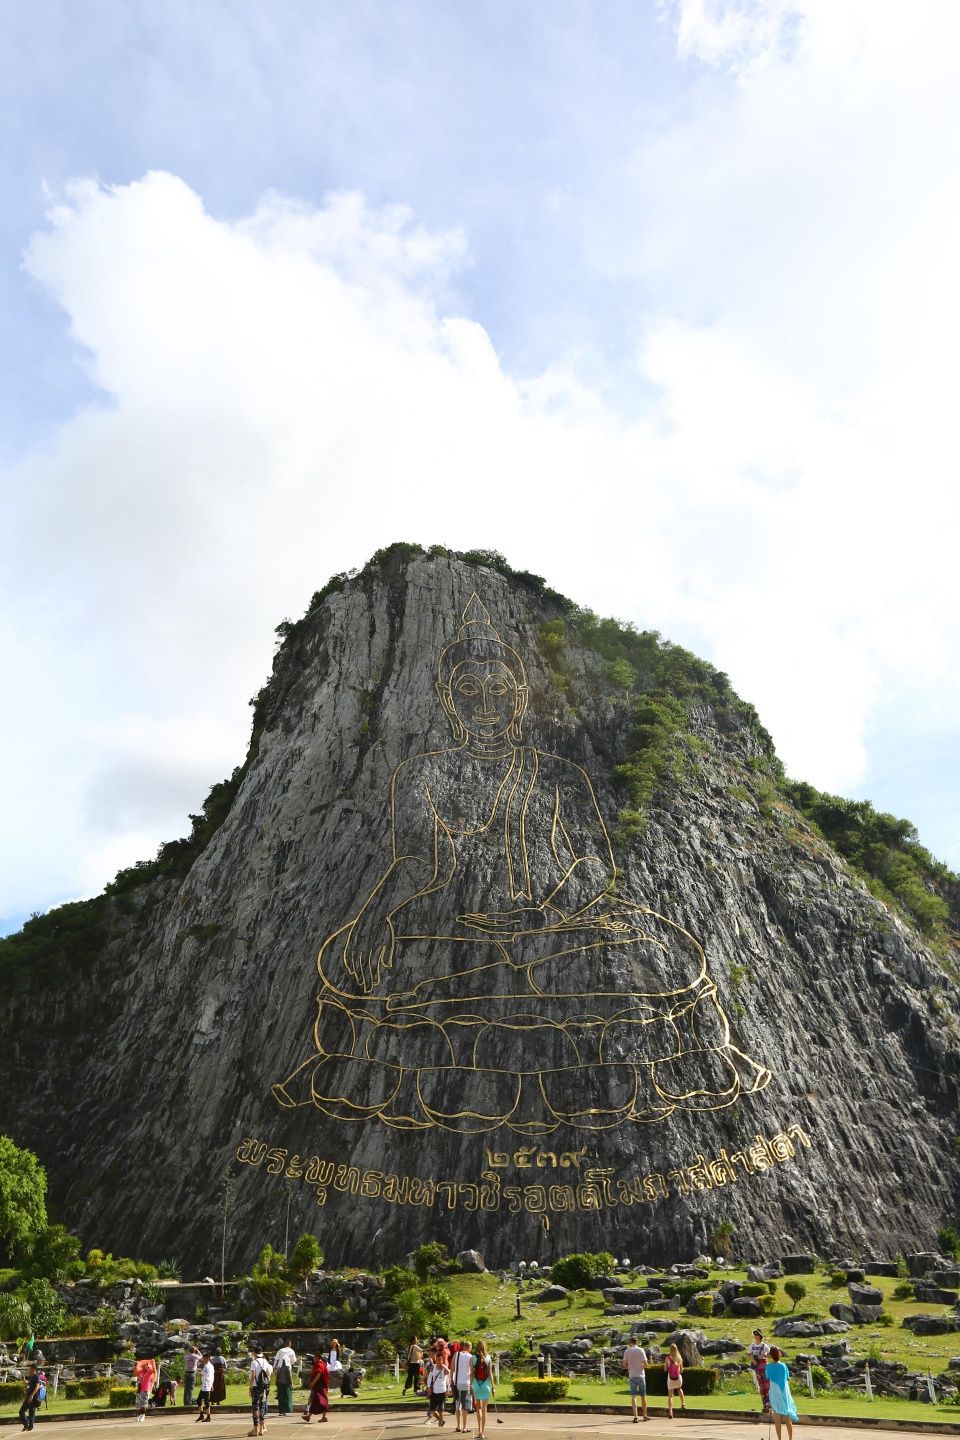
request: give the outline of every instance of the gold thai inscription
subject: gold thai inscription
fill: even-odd
[[[548,1230],[550,1214],[597,1213],[657,1203],[675,1194],[686,1196],[737,1184],[759,1172],[793,1162],[800,1153],[811,1148],[811,1138],[801,1126],[795,1124],[769,1137],[759,1134],[730,1154],[724,1146],[715,1157],[698,1154],[691,1162],[664,1173],[654,1172],[617,1176],[612,1167],[586,1164],[585,1151],[569,1152],[568,1164],[579,1171],[568,1183],[546,1183],[539,1178],[527,1183],[503,1184],[496,1168],[482,1170],[478,1184],[366,1170],[314,1156],[305,1159],[251,1137],[243,1139],[235,1154],[239,1163],[301,1181],[314,1190],[317,1205],[325,1205],[331,1192],[398,1205],[418,1206],[445,1211],[526,1213],[538,1218]],[[516,1163],[503,1153],[486,1151],[487,1165]]]

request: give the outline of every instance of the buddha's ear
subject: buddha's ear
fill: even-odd
[[[529,688],[527,684],[517,685],[516,711],[515,716],[517,721],[521,720],[526,711],[529,698]]]
[[[453,704],[451,686],[439,680],[436,684],[436,690],[441,704],[451,726],[455,741],[459,742],[465,739],[465,730],[457,715]]]

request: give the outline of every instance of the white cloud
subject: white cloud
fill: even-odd
[[[872,729],[897,707],[957,713],[960,636],[952,590],[957,532],[954,423],[960,210],[951,185],[960,128],[950,75],[960,24],[953,7],[883,5],[684,3],[674,9],[678,45],[690,63],[719,69],[692,89],[681,112],[597,178],[590,261],[645,302],[623,318],[636,332],[636,413],[615,410],[567,363],[523,380],[506,373],[483,326],[457,312],[456,277],[470,257],[462,234],[429,232],[404,208],[371,209],[358,194],[332,195],[320,206],[269,195],[247,219],[218,221],[181,179],[155,172],[126,187],[79,182],[64,195],[27,252],[27,271],[63,308],[102,401],[69,421],[7,478],[5,527],[12,537],[1,634],[17,700],[0,720],[8,792],[21,821],[0,855],[1,912],[99,886],[118,865],[146,855],[243,755],[249,718],[245,703],[268,671],[273,624],[302,610],[316,585],[395,538],[497,547],[572,595],[707,652],[759,708],[791,770],[829,788],[851,789],[868,771]]]

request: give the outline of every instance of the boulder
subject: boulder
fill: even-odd
[[[863,1267],[866,1275],[880,1276],[891,1278],[895,1278],[898,1273],[897,1263],[893,1261],[871,1261],[866,1263]]]
[[[718,1292],[725,1304],[729,1305],[740,1293],[742,1289],[742,1283],[734,1280],[723,1280],[718,1287]]]
[[[853,1283],[863,1282],[865,1278],[865,1272],[863,1268],[857,1267],[847,1268],[846,1275],[847,1282],[855,1282]]]
[[[807,1338],[823,1334],[821,1323],[787,1318],[778,1319],[773,1328],[776,1335],[782,1338]]]
[[[936,1252],[916,1252],[905,1256],[910,1277],[922,1277],[934,1271],[949,1268],[949,1262],[942,1257]]]
[[[782,1266],[777,1262],[769,1262],[764,1264],[748,1266],[747,1277],[748,1281],[759,1282],[782,1278],[784,1273]]]
[[[479,1252],[470,1248],[457,1253],[456,1259],[467,1273],[485,1273],[486,1267],[483,1258]]]
[[[685,1366],[701,1367],[703,1363],[701,1346],[706,1343],[706,1336],[701,1329],[685,1329],[677,1329],[668,1335],[665,1342],[667,1349],[672,1344],[676,1344],[681,1354]]]
[[[811,1274],[815,1273],[815,1257],[808,1254],[794,1254],[781,1256],[781,1263],[784,1274],[789,1275]]]
[[[839,1321],[850,1324],[855,1323],[856,1319],[854,1308],[850,1305],[843,1302],[834,1302],[829,1307],[831,1315]]]
[[[948,1368],[951,1370],[960,1370],[960,1356],[952,1357],[948,1360]]]
[[[950,1288],[960,1288],[960,1268],[948,1268],[931,1271],[927,1279],[934,1284]]]
[[[606,1302],[612,1304],[628,1304],[654,1302],[663,1300],[662,1291],[649,1287],[614,1287],[604,1291],[603,1297]]]
[[[924,1335],[940,1335],[950,1333],[960,1329],[960,1323],[951,1317],[943,1316],[916,1315],[904,1317],[903,1326],[919,1336]]]
[[[723,1355],[736,1353],[744,1349],[743,1342],[730,1338],[722,1338],[714,1340],[707,1340],[699,1347],[703,1355]]]
[[[915,1297],[918,1302],[951,1306],[956,1305],[958,1298],[958,1292],[919,1280],[915,1282]]]
[[[726,1309],[725,1303],[720,1295],[709,1291],[702,1291],[691,1297],[686,1306],[686,1312],[691,1315],[700,1315],[701,1311],[698,1304],[705,1296],[711,1301],[713,1317],[723,1315]]]
[[[730,1302],[730,1309],[735,1316],[742,1318],[756,1318],[763,1315],[763,1310],[758,1298],[743,1296],[735,1296]]]
[[[854,1314],[854,1323],[861,1325],[876,1324],[883,1313],[882,1305],[864,1305],[858,1304],[853,1306]]]
[[[837,1358],[844,1357],[849,1354],[850,1348],[849,1342],[846,1338],[824,1344],[821,1349],[821,1353],[824,1357],[833,1358]]]
[[[883,1294],[879,1289],[865,1284],[851,1283],[848,1286],[851,1302],[855,1306],[883,1306]]]
[[[834,1319],[826,1320],[820,1322],[821,1330],[824,1335],[831,1334],[841,1334],[845,1332],[849,1329],[849,1323],[835,1318]]]
[[[533,1298],[535,1303],[546,1303],[565,1299],[569,1292],[566,1288],[558,1284],[551,1284]]]

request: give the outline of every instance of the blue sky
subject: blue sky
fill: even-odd
[[[956,499],[957,164],[959,16],[950,0],[677,0],[673,3],[175,3],[11,3],[0,14],[3,204],[0,214],[0,463],[3,467],[0,655],[17,701],[1,721],[9,824],[0,846],[0,928],[13,929],[30,911],[98,889],[119,866],[152,853],[243,754],[252,695],[270,666],[273,627],[327,577],[396,538],[493,545],[580,600],[660,631],[710,657],[759,708],[791,772],[913,818],[928,846],[958,866]]]

